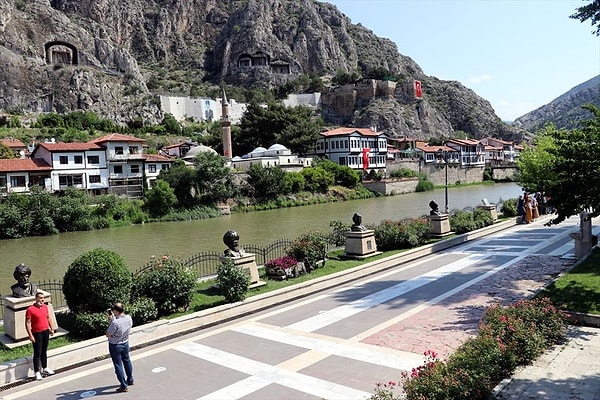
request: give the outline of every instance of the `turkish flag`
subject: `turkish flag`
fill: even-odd
[[[369,156],[370,148],[363,148],[362,152],[363,170],[365,170],[368,168],[369,164]]]
[[[422,98],[422,93],[421,82],[417,80],[415,80],[414,83],[415,97],[419,99]]]

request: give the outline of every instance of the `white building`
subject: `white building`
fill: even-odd
[[[88,190],[92,193],[98,193],[109,186],[106,153],[105,148],[93,142],[81,143],[44,142],[39,144],[31,154],[32,160],[40,159],[51,166],[52,170],[50,175],[49,182],[45,182],[43,186],[52,191],[61,191],[71,187]]]
[[[300,157],[291,153],[291,151],[284,146],[279,144],[275,144],[266,149],[263,147],[258,147],[251,152],[241,157],[234,157],[231,161],[231,167],[240,170],[247,170],[254,165],[259,165],[266,168],[278,166],[287,171],[294,172],[300,172],[304,167],[308,167],[312,165],[312,158],[308,157]]]
[[[355,128],[339,128],[321,133],[321,137],[317,141],[315,153],[337,163],[351,168],[357,170],[385,170],[386,166],[387,148],[387,138],[385,134],[371,129]]]
[[[179,97],[167,96],[160,96],[161,108],[164,112],[172,115],[177,121],[182,121],[188,118],[192,118],[197,121],[218,121],[222,118],[221,98],[214,99],[206,98]],[[232,99],[228,99],[229,105],[229,117],[232,123],[237,124],[239,123],[247,107],[246,103],[239,103]]]

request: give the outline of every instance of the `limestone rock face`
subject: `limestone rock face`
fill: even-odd
[[[404,135],[425,139],[442,136],[452,136],[456,130],[463,130],[473,137],[492,135],[520,141],[526,132],[502,123],[488,102],[457,82],[449,82],[426,76],[418,65],[409,57],[399,53],[396,45],[388,39],[379,38],[364,26],[354,24],[331,4],[309,0],[49,0],[27,1],[0,0],[0,108],[8,112],[22,110],[35,112],[89,110],[122,123],[141,118],[154,123],[163,117],[155,97],[149,90],[150,78],[162,73],[177,77],[177,88],[151,86],[157,92],[188,96],[193,88],[186,80],[251,87],[256,86],[272,88],[294,80],[302,74],[322,77],[333,76],[340,71],[365,75],[376,70],[385,70],[400,78],[399,83],[369,80],[345,87],[324,89],[322,115],[327,123],[374,127],[393,136]],[[415,79],[423,83],[423,99],[415,99],[413,86]]]

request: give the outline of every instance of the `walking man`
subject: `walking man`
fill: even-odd
[[[115,302],[109,314],[110,322],[106,335],[108,337],[109,351],[120,386],[116,391],[119,392],[128,392],[128,386],[134,385],[133,368],[130,357],[129,336],[133,325],[132,318],[124,312],[123,303]]]
[[[49,312],[47,306],[44,302],[45,295],[41,292],[37,292],[35,296],[35,303],[27,308],[25,316],[25,326],[29,339],[32,343],[34,352],[33,357],[33,363],[36,380],[42,380],[42,373],[50,376],[55,372],[47,366],[47,350],[50,336],[55,333],[51,325]]]

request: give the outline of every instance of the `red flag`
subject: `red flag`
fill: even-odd
[[[419,99],[423,98],[422,97],[422,93],[421,82],[417,80],[415,80],[414,83],[415,97]]]
[[[363,148],[362,152],[363,170],[365,170],[368,168],[369,164],[369,156],[370,148]]]

